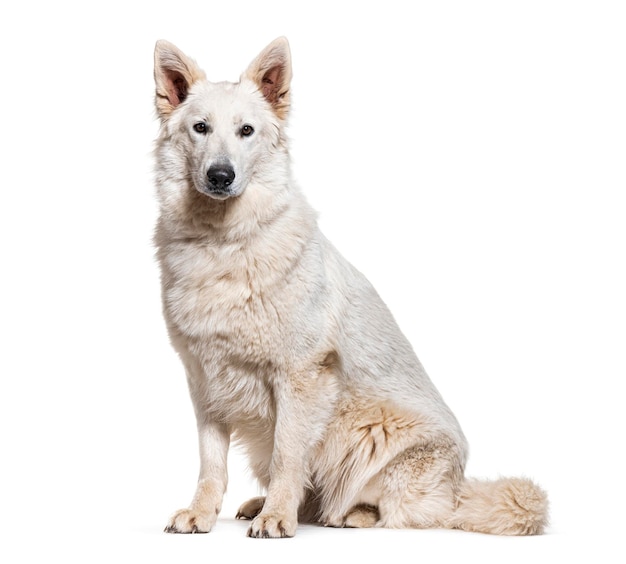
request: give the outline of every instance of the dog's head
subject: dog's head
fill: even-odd
[[[197,191],[215,200],[223,200],[241,196],[253,179],[268,174],[272,154],[285,144],[282,131],[290,107],[291,56],[286,38],[279,38],[266,47],[248,67],[238,83],[210,83],[197,64],[169,42],[161,40],[156,43],[155,54],[156,109],[162,125],[161,138],[167,141],[171,167],[190,180]]]

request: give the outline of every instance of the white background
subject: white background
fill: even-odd
[[[5,2],[0,10],[1,76],[0,301],[0,561],[129,562],[291,561],[311,556],[322,560],[395,561],[562,562],[577,556],[599,562],[623,562],[623,380],[626,375],[625,156],[626,142],[626,20],[622,2],[587,1],[365,2],[174,2]],[[375,283],[466,432],[471,445],[470,476],[526,475],[537,479],[551,494],[552,524],[545,537],[513,539],[446,531],[333,530],[304,525],[290,541],[258,541],[245,538],[246,523],[232,520],[238,504],[257,491],[238,456],[231,460],[231,481],[222,516],[210,535],[178,536],[161,533],[169,514],[190,501],[197,472],[195,426],[181,365],[170,348],[161,317],[158,278],[151,240],[156,211],[149,156],[158,127],[153,108],[152,51],[156,38],[167,38],[198,60],[211,80],[234,80],[256,54],[279,34],[290,38],[295,72],[290,130],[295,174],[316,209],[326,235]]]

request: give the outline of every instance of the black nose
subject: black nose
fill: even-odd
[[[212,165],[207,172],[207,178],[212,188],[221,191],[226,191],[235,179],[235,173],[231,165],[217,164],[219,165]]]

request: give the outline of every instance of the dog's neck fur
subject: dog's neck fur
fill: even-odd
[[[195,264],[205,277],[202,283],[208,287],[213,285],[216,280],[226,277],[233,281],[238,278],[256,281],[249,289],[252,294],[262,294],[269,288],[284,279],[310,247],[319,241],[317,215],[296,186],[289,184],[274,192],[260,185],[250,186],[240,197],[222,201],[216,201],[190,187],[175,209],[163,207],[157,224],[154,239],[163,274],[163,282],[167,287],[170,281],[187,275],[186,269],[181,270],[182,264]],[[259,204],[259,193],[276,200],[271,206]],[[185,256],[194,256],[193,261],[181,262],[177,257]]]

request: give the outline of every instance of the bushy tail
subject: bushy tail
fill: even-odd
[[[461,485],[458,500],[458,505],[450,523],[451,527],[468,531],[502,535],[535,535],[542,534],[548,522],[548,502],[546,493],[529,479],[521,478],[502,478],[494,481],[486,481],[466,479]]]

